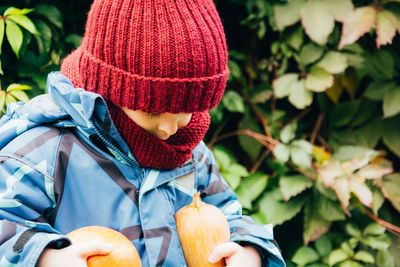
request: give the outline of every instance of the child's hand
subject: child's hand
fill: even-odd
[[[209,258],[209,262],[213,263],[225,258],[226,266],[229,267],[244,267],[242,266],[251,267],[261,267],[261,258],[257,249],[251,246],[246,246],[244,247],[234,242],[228,242],[215,247]]]
[[[87,257],[95,255],[104,255],[110,253],[113,247],[112,244],[107,243],[103,242],[89,242],[72,245],[62,249],[47,249],[43,252],[38,261],[37,267],[72,267],[70,266],[79,267],[87,267]]]

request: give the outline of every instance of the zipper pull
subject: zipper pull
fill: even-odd
[[[135,198],[137,205],[138,210],[139,208],[139,193],[140,195],[139,189],[136,189],[136,193]]]

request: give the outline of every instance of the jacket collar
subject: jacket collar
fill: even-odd
[[[99,134],[115,143],[119,150],[130,158],[135,161],[133,156],[129,148],[125,142],[121,137],[113,124],[107,109],[107,106],[103,98],[98,94],[86,91],[81,88],[75,88],[70,80],[59,72],[53,72],[49,74],[47,82],[47,89],[51,97],[70,118],[70,120],[79,130],[87,135]]]

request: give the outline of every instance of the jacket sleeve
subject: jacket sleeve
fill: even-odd
[[[268,266],[272,267],[285,266],[280,250],[274,239],[272,225],[261,225],[257,224],[248,216],[242,215],[242,207],[236,195],[219,173],[213,153],[207,148],[205,148],[205,153],[201,156],[198,176],[200,180],[200,185],[201,195],[204,201],[214,205],[221,209],[227,219],[230,226],[231,236],[231,240],[242,245],[251,245],[257,248],[260,253],[263,262],[262,266]]]
[[[0,152],[0,267],[9,266],[15,266],[34,267],[40,255],[46,247],[61,248],[69,245],[70,241],[64,236],[60,234],[49,224],[45,218],[52,211],[55,204],[51,177],[45,173],[45,162],[35,165],[16,155],[5,155]]]

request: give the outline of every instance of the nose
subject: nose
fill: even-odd
[[[160,123],[158,128],[159,128],[160,131],[165,133],[169,136],[168,137],[176,133],[178,129],[178,123],[175,121],[167,121]]]

